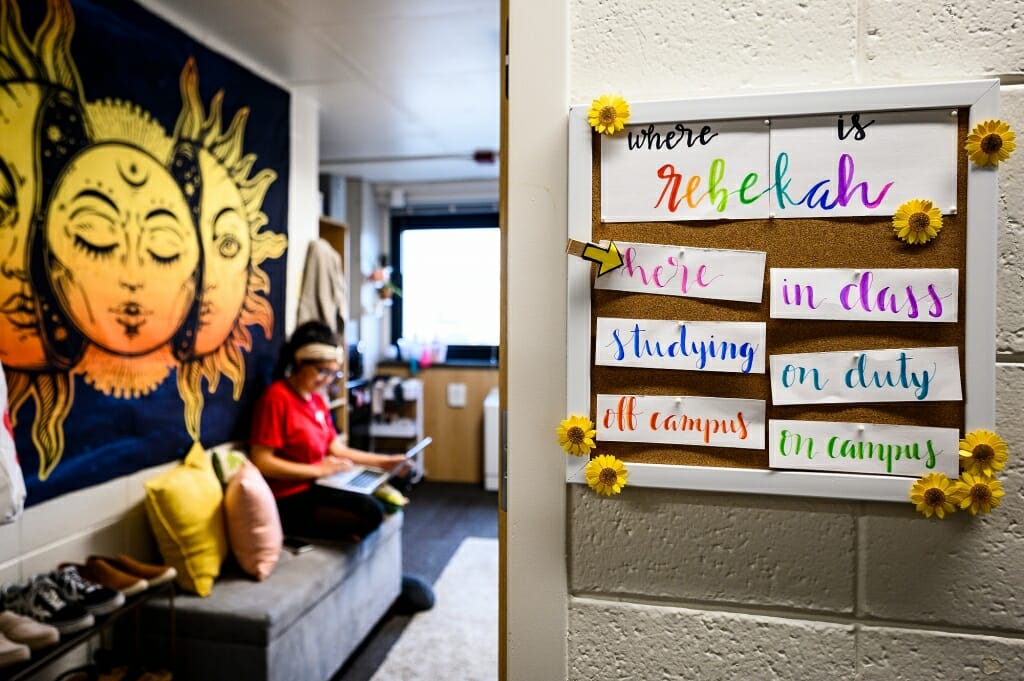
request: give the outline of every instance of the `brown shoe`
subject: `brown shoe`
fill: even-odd
[[[115,558],[105,559],[112,565],[123,572],[143,578],[148,582],[149,586],[155,586],[172,581],[177,575],[176,569],[171,566],[146,563],[135,559],[125,554],[120,554]]]
[[[134,595],[147,589],[150,585],[146,580],[135,575],[127,573],[119,569],[103,558],[90,556],[85,565],[79,568],[80,574],[86,579],[120,592],[126,597]]]

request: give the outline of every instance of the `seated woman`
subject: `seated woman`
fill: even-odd
[[[269,483],[277,501],[285,534],[302,537],[351,540],[361,539],[379,526],[383,519],[383,506],[374,497],[316,485],[313,480],[351,467],[355,463],[372,466],[399,473],[405,461],[405,456],[376,454],[349,448],[343,444],[335,428],[330,410],[323,394],[326,387],[338,378],[343,351],[329,328],[318,322],[308,322],[299,326],[282,349],[276,379],[258,399],[253,419],[250,440],[250,457]]]

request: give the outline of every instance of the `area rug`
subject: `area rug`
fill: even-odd
[[[489,538],[468,537],[462,542],[446,566],[434,586],[436,600],[433,609],[415,614],[370,681],[435,681],[451,679],[462,681],[495,681],[498,677],[498,540]]]

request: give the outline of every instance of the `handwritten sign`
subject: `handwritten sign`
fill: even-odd
[[[768,451],[770,468],[779,468],[918,477],[931,472],[941,472],[955,479],[959,474],[959,430],[952,428],[916,427],[892,425],[783,420],[772,419],[769,423]]]
[[[670,246],[640,243],[615,242],[623,261],[623,266],[595,280],[595,288],[675,296],[760,303],[762,299],[766,252],[760,251],[749,251]]]
[[[690,397],[623,395],[597,394],[597,437],[599,441],[637,442],[756,449],[765,449],[765,402],[760,400]]]
[[[772,168],[772,211],[776,217],[821,217],[828,218],[867,215],[892,215],[903,202],[916,198],[929,199],[946,214],[956,206],[957,118],[945,110],[896,111],[796,117],[773,119],[771,128]]]
[[[772,401],[774,405],[922,401],[958,401],[962,399],[958,349],[954,347],[920,347],[916,348],[770,355]]]
[[[947,213],[956,207],[957,120],[945,109],[933,110],[841,113],[773,119],[768,126],[763,118],[708,121],[685,121],[627,126],[623,134],[601,139],[601,219],[606,222],[792,218],[891,215],[901,203],[913,198],[927,198]]]
[[[630,319],[599,317],[596,324],[595,363],[604,366],[763,374],[765,370],[765,322],[706,322]]]
[[[707,220],[729,218],[759,218],[767,215],[769,139],[764,119],[708,122],[677,122],[655,125],[628,126],[623,133],[601,141],[601,215],[604,222],[687,220]]]
[[[954,269],[794,269],[772,268],[770,272],[771,318],[916,322],[956,322],[958,313],[958,271]]]

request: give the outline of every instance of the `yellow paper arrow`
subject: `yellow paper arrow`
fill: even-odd
[[[623,265],[623,260],[613,240],[606,248],[596,244],[590,243],[586,243],[580,253],[577,249],[577,254],[585,260],[597,263],[599,266],[597,276],[603,275],[615,270]],[[568,248],[566,252],[570,252]]]

